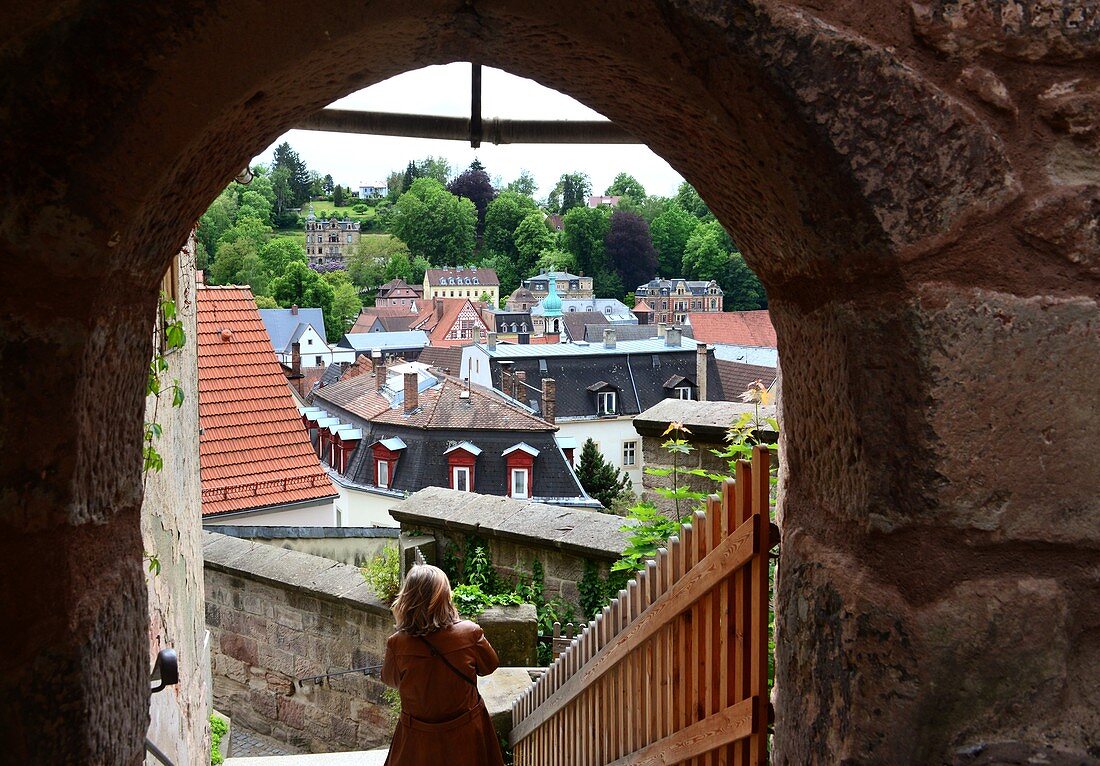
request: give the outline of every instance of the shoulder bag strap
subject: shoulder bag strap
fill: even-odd
[[[477,687],[477,683],[475,679],[471,679],[458,669],[441,653],[433,645],[424,635],[416,636],[427,645],[432,655],[442,660],[450,670],[472,686]]]

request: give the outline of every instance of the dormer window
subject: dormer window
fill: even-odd
[[[692,387],[688,386],[680,386],[675,389],[676,397],[682,400],[692,400],[694,397]]]
[[[617,392],[613,391],[604,391],[597,394],[599,414],[616,414],[618,410],[617,405]]]
[[[453,445],[443,452],[448,460],[448,486],[452,489],[464,492],[473,492],[475,484],[475,469],[476,461],[482,450],[470,442],[464,441]]]
[[[376,442],[372,446],[372,456],[374,467],[373,475],[375,486],[382,489],[388,489],[392,488],[397,465],[402,452],[406,449],[405,443],[398,437],[393,437]]]
[[[539,450],[525,443],[521,442],[504,451],[501,455],[506,459],[508,484],[507,489],[507,495],[515,499],[530,499],[532,495],[534,459],[540,454]]]

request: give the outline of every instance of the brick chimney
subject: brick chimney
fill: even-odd
[[[616,331],[612,328],[605,328],[603,332],[603,337],[604,347],[607,349],[616,349]]]
[[[418,409],[418,375],[414,372],[406,372],[403,377],[404,387],[404,410],[405,414],[409,414]]]
[[[291,363],[292,373],[294,377],[301,377],[301,361],[300,342],[296,342],[292,343],[292,358]]]
[[[556,412],[556,383],[554,379],[550,378],[544,378],[542,389],[542,418],[552,424],[555,424]]]
[[[298,314],[298,308],[297,304],[292,304],[291,308],[290,306],[290,311],[292,316],[297,316]]]
[[[697,357],[696,382],[697,382],[699,401],[707,401],[707,375],[708,349],[706,344],[699,344],[696,349]]]
[[[665,338],[665,345],[668,347],[679,347],[681,344],[681,332],[680,328],[670,327],[666,329]]]
[[[381,391],[385,385],[387,380],[387,369],[383,359],[379,358],[373,362],[375,373],[375,380],[376,390]]]
[[[525,393],[526,372],[521,370],[515,372],[514,379],[514,383],[512,397],[520,401],[524,401]]]
[[[436,296],[433,300],[433,309],[437,320],[442,318],[444,310],[444,302],[442,297]]]
[[[513,384],[512,379],[514,362],[509,361],[501,361],[499,364],[501,372],[501,379],[500,390],[507,395],[511,395]]]

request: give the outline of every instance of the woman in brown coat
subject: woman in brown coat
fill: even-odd
[[[402,710],[386,762],[387,766],[437,766],[442,763],[460,766],[504,766],[497,736],[476,684],[476,677],[491,674],[499,665],[498,657],[477,624],[459,619],[452,601],[449,581],[444,572],[434,566],[422,565],[411,569],[393,606],[398,631],[388,639],[381,680],[399,690]]]

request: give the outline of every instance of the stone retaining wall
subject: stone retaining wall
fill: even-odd
[[[204,546],[207,625],[212,635],[212,667],[216,708],[256,731],[312,752],[370,749],[389,742],[395,720],[393,709],[384,694],[386,687],[376,678],[358,675],[326,680],[324,686],[297,687],[296,678],[382,663],[386,640],[395,624],[388,608],[370,591],[357,568],[308,554],[205,532]]]

